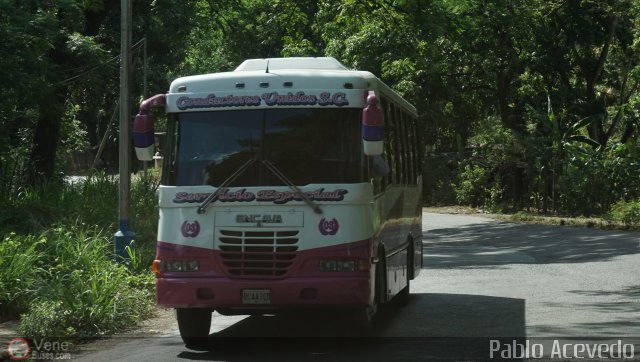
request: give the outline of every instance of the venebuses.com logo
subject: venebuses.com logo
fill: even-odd
[[[71,358],[69,351],[71,347],[71,343],[67,342],[39,340],[34,339],[31,344],[24,338],[14,338],[9,341],[7,345],[7,352],[11,361],[36,360],[70,360]]]
[[[26,339],[22,338],[14,338],[8,342],[7,349],[10,359],[18,361],[25,360],[29,357],[31,351],[28,343]]]

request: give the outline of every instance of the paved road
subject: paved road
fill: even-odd
[[[545,356],[552,351],[553,343],[615,343],[621,336],[634,338],[623,339],[622,344],[635,343],[634,358],[640,358],[640,233],[507,223],[476,216],[431,214],[425,212],[423,227],[424,237],[425,269],[411,285],[412,295],[408,306],[383,309],[378,327],[365,337],[356,334],[346,316],[327,313],[313,316],[301,314],[255,317],[225,317],[214,314],[210,347],[205,351],[192,351],[184,347],[175,329],[163,337],[115,341],[79,356],[78,360],[90,361],[134,360],[139,361],[205,360],[373,360],[488,359],[491,340],[503,336],[496,358],[508,343],[543,343]]]

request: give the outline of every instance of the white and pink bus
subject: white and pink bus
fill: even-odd
[[[164,107],[167,114],[167,136],[159,197],[160,215],[156,256],[152,266],[157,276],[157,304],[176,309],[180,333],[186,343],[209,335],[212,311],[224,314],[257,314],[304,308],[331,308],[352,309],[368,323],[380,304],[408,296],[410,280],[417,276],[422,267],[421,215],[421,146],[416,109],[369,72],[349,70],[333,58],[280,58],[246,60],[235,71],[178,78],[172,83],[169,92],[149,98],[142,103],[134,125],[134,141],[139,159],[151,160],[154,155],[152,107]]]

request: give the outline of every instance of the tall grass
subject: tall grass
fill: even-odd
[[[27,308],[32,295],[36,293],[38,277],[37,266],[43,257],[38,249],[38,244],[42,242],[32,237],[18,237],[14,232],[5,237],[0,244],[0,317],[14,315]]]
[[[148,267],[153,257],[158,216],[156,195],[153,188],[144,188],[141,182],[132,182],[132,223],[136,232],[136,248],[129,250],[131,262],[127,265],[113,263],[113,244],[118,215],[118,179],[97,173],[80,182],[72,184],[53,182],[29,188],[21,188],[17,194],[0,199],[0,232],[2,236],[0,247],[0,320],[20,317],[19,330],[23,336],[75,339],[115,332],[132,325],[149,314],[153,303],[153,276]]]
[[[101,227],[106,230],[112,229],[115,234],[118,217],[118,199],[119,185],[117,176],[110,176],[103,173],[95,173],[78,182],[71,183],[59,181],[51,181],[28,187],[19,187],[14,195],[0,195],[0,236],[12,232],[19,234],[33,234],[59,225],[82,224]],[[131,197],[131,210],[133,229],[141,236],[137,238],[137,242],[154,242],[158,218],[157,199],[153,180],[158,177],[151,173],[151,187],[145,187],[143,182],[136,179],[132,182]]]
[[[35,262],[36,278],[28,292],[21,297],[28,300],[29,308],[22,316],[19,326],[20,333],[30,337],[67,338],[82,338],[114,332],[133,325],[139,320],[149,314],[153,301],[153,276],[149,273],[138,273],[112,261],[110,246],[111,235],[95,227],[78,226],[67,229],[58,228],[47,231],[39,238],[35,248],[36,255],[41,258]]]

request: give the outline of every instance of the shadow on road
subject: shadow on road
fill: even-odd
[[[494,221],[493,222],[465,225],[459,227],[427,230],[424,234],[425,248],[425,268],[467,268],[488,267],[512,264],[531,264],[572,263],[609,260],[614,257],[640,253],[640,233],[634,232],[605,230],[571,227],[519,224]]]
[[[486,336],[513,337],[524,337],[525,331],[524,300],[517,299],[470,295],[444,294],[413,294],[405,307],[387,306],[381,309],[375,326],[367,332],[354,327],[353,318],[345,312],[317,311],[298,312],[271,316],[254,316],[243,320],[222,331],[211,335],[197,347],[203,351],[183,351],[176,356],[182,359],[203,360],[368,360],[474,359],[486,355],[491,337]]]

